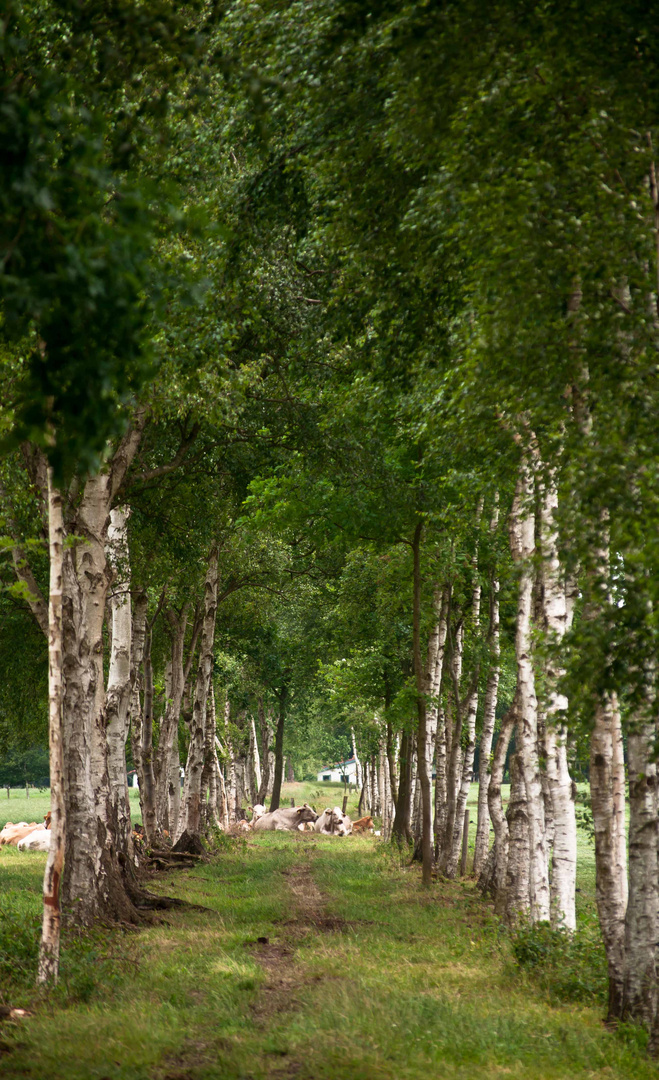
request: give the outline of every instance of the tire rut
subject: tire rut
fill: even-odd
[[[314,849],[307,850],[296,863],[282,872],[290,890],[292,905],[292,915],[280,924],[282,931],[274,940],[262,939],[249,945],[254,957],[267,973],[267,977],[252,1008],[255,1023],[264,1028],[279,1016],[308,1006],[309,993],[317,994],[321,976],[310,978],[304,975],[296,959],[297,946],[310,934],[341,932],[350,925],[343,920],[326,913],[327,900],[318,888],[312,876],[313,861],[317,856]],[[276,1061],[266,1063],[268,1077],[281,1078],[296,1077],[304,1066],[283,1053]]]

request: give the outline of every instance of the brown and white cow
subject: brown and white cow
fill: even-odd
[[[354,833],[369,832],[373,832],[373,820],[372,816],[365,816],[352,823],[352,830]]]
[[[33,823],[20,822],[15,824],[8,822],[4,827],[0,833],[0,845],[7,844],[16,846],[20,840],[35,830],[43,827],[40,823],[32,822]]]

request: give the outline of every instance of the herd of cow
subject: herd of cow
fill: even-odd
[[[42,824],[34,822],[30,823],[20,822],[16,824],[8,822],[0,832],[0,846],[7,844],[15,846],[21,851],[49,851],[51,835],[50,831],[51,815],[49,810]]]
[[[369,815],[354,822],[338,807],[328,808],[318,815],[308,804],[298,807],[282,808],[267,813],[265,806],[258,804],[252,808],[252,820],[239,822],[239,827],[261,831],[311,831],[323,835],[346,836],[352,833],[373,832],[373,819]],[[21,851],[49,851],[51,835],[50,830],[51,811],[45,815],[44,824],[20,822],[16,824],[8,822],[0,832],[0,846],[7,844],[15,846]]]
[[[311,831],[323,835],[346,836],[354,832],[373,832],[373,817],[364,817],[354,822],[339,807],[327,808],[319,815],[307,803],[299,807],[281,808],[267,813],[265,806],[258,804],[252,808],[252,820],[245,825],[257,831]]]

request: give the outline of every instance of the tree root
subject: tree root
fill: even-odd
[[[131,900],[138,911],[165,910],[169,910],[175,908],[208,912],[214,910],[179,898],[167,896],[158,896],[142,889],[131,887],[130,890]]]
[[[183,860],[183,865],[185,860],[197,860],[203,857],[202,855],[187,851],[177,851],[173,849],[150,849],[148,857],[155,859],[157,858]]]

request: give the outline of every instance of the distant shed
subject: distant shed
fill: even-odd
[[[357,764],[356,760],[353,756],[352,758],[327,766],[318,772],[317,776],[318,782],[333,782],[340,783],[357,784]]]

